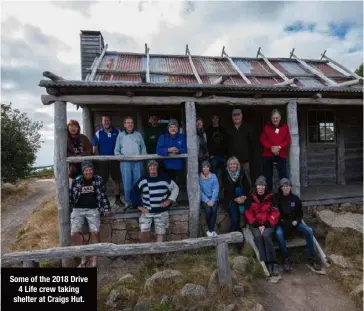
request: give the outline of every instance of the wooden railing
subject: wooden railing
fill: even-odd
[[[164,253],[181,252],[189,250],[194,250],[207,247],[216,247],[217,264],[219,281],[221,286],[232,287],[232,279],[230,265],[229,261],[228,244],[233,243],[240,243],[244,241],[243,233],[233,232],[232,233],[224,234],[213,237],[205,237],[166,242],[130,244],[125,244],[101,243],[77,246],[61,247],[39,250],[9,253],[2,256],[2,266],[18,264],[23,264],[23,267],[34,267],[39,266],[39,262],[43,262],[61,259],[68,259],[76,257],[86,257],[90,256],[107,257],[113,257],[131,255],[159,254]]]
[[[174,155],[162,156],[155,154],[147,154],[143,155],[125,156],[121,155],[101,156],[97,155],[91,156],[79,156],[67,157],[67,162],[78,163],[76,162],[91,161],[137,161],[150,160],[155,159],[153,160],[164,159],[169,159],[188,158],[188,154],[178,154]]]

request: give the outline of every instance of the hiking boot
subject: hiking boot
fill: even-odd
[[[273,264],[269,263],[267,265],[267,269],[269,273],[270,276],[273,276]]]
[[[312,257],[309,257],[308,259],[308,263],[314,270],[319,271],[322,269],[321,263],[319,259],[316,259]]]
[[[272,275],[275,276],[279,276],[280,274],[280,272],[278,264],[273,264],[272,267]]]
[[[289,272],[291,271],[291,259],[287,257],[288,258],[284,258],[284,267],[283,265],[284,271]]]

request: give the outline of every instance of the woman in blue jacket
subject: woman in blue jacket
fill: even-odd
[[[201,165],[202,171],[199,179],[201,194],[201,204],[203,209],[205,213],[206,221],[208,227],[208,231],[206,233],[208,237],[216,236],[215,227],[217,212],[218,201],[219,195],[219,183],[216,175],[210,172],[211,166],[208,161],[204,161]]]

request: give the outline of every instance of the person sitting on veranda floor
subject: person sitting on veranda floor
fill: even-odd
[[[308,252],[308,263],[313,269],[318,271],[321,270],[321,264],[319,259],[314,257],[314,251],[313,232],[312,228],[302,223],[303,212],[302,209],[302,203],[299,197],[291,192],[292,183],[286,178],[280,179],[280,187],[279,191],[276,195],[277,206],[280,212],[280,221],[276,228],[275,235],[278,241],[284,257],[284,271],[291,271],[291,261],[285,241],[284,233],[297,230],[305,234]]]
[[[105,216],[111,216],[111,210],[108,198],[105,192],[105,188],[101,177],[94,174],[94,168],[91,162],[86,161],[81,164],[82,171],[82,175],[80,175],[73,180],[70,190],[69,201],[72,212],[71,215],[71,234],[72,240],[75,245],[80,245],[84,244],[82,238],[83,225],[86,219],[87,220],[93,243],[100,243],[100,237],[99,231],[100,227],[100,213],[104,213]],[[85,267],[87,262],[86,257],[82,257],[80,267]],[[92,267],[97,267],[97,258],[95,255],[92,259]]]
[[[256,189],[248,198],[245,210],[246,221],[250,224],[255,243],[259,251],[259,257],[260,261],[264,261],[267,267],[270,276],[277,276],[280,274],[276,256],[276,251],[272,240],[272,236],[274,232],[274,228],[278,222],[280,216],[273,195],[266,190],[267,183],[264,175],[257,178],[255,185],[256,185]]]
[[[179,188],[175,182],[166,174],[158,174],[158,161],[152,160],[148,162],[147,168],[148,172],[146,176],[141,177],[134,186],[131,193],[131,197],[132,205],[141,211],[141,215],[139,219],[140,230],[141,232],[140,237],[143,242],[150,242],[150,232],[152,223],[154,219],[154,224],[157,242],[163,242],[163,237],[169,225],[169,216],[168,209],[171,207],[172,203],[176,201],[179,194]]]

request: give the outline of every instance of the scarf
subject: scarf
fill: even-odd
[[[229,175],[233,182],[236,182],[240,175],[240,170],[238,170],[235,172],[230,171],[228,170]]]

